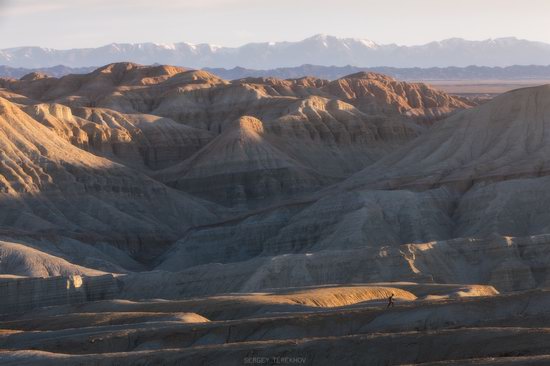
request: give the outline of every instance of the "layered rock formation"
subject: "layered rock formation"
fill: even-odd
[[[318,266],[329,272],[312,275],[313,261],[317,255],[342,267],[356,268],[351,272],[362,281],[430,278],[438,282],[491,283],[504,290],[514,290],[546,285],[546,260],[530,262],[529,255],[545,257],[541,252],[546,245],[548,194],[544,165],[544,133],[535,133],[544,130],[550,97],[547,86],[513,92],[475,110],[462,112],[438,124],[414,141],[363,170],[342,183],[292,204],[271,208],[226,224],[194,230],[175,244],[162,258],[158,268],[173,270],[183,265],[191,268],[213,262],[227,263],[228,274],[236,270],[235,276],[249,280],[258,268],[272,268],[271,258],[277,258],[277,271],[270,276],[280,282],[272,286],[288,286],[287,279],[307,278],[310,282],[294,284],[316,284],[316,278],[332,278],[333,273],[338,275],[334,282],[349,282],[355,280],[336,268],[331,273],[327,261]],[[524,238],[502,241],[503,258],[491,249],[481,269],[465,271],[470,277],[463,277],[463,269],[471,259],[469,252],[477,253],[493,247],[486,244],[503,236]],[[441,253],[439,248],[458,248],[459,243],[466,243],[457,258],[447,262],[448,252]],[[515,249],[514,240],[530,243],[531,249]],[[402,244],[424,249],[404,254]],[[365,250],[364,259],[370,266],[358,267],[361,250]],[[450,243],[445,245],[420,244],[434,241]],[[251,272],[246,272],[244,261],[250,261]],[[336,254],[345,263],[339,263],[333,259]],[[382,262],[373,269],[374,258]],[[352,250],[345,261],[344,250]],[[502,109],[517,112],[499,114]],[[393,269],[385,273],[385,266]]]
[[[548,171],[546,153],[548,137],[545,130],[550,109],[550,86],[544,86],[517,90],[499,96],[491,102],[474,109],[457,114],[441,123],[410,145],[390,157],[381,161],[350,179],[350,183],[371,182],[369,178],[377,175],[377,184],[368,186],[387,187],[407,187],[414,186],[423,187],[446,184],[464,185],[464,189],[478,182],[496,182],[518,178],[531,178],[546,175]],[[388,172],[380,182],[381,171]]]
[[[74,146],[23,112],[20,108],[4,99],[0,99],[0,192],[2,207],[0,214],[0,225],[5,229],[38,233],[51,232],[61,235],[89,238],[89,242],[107,241],[132,253],[137,254],[148,246],[145,242],[149,240],[157,244],[150,245],[151,254],[159,251],[158,245],[169,242],[193,225],[210,222],[217,219],[214,206],[172,190],[137,171],[103,158],[98,157]]]
[[[11,230],[48,231],[89,244],[100,241],[121,248],[144,264],[166,270],[183,270],[211,263],[239,263],[289,254],[302,255],[345,250],[391,251],[403,245],[447,241],[457,238],[502,236],[521,237],[546,233],[544,192],[546,178],[528,178],[544,174],[544,127],[548,87],[516,91],[473,110],[458,113],[428,129],[421,122],[469,105],[422,85],[401,83],[382,75],[362,73],[331,82],[310,78],[294,80],[244,79],[229,83],[207,73],[168,67],[144,67],[131,64],[114,64],[87,75],[74,75],[59,79],[30,76],[18,81],[8,81],[5,96],[26,106],[3,100],[5,172],[4,176],[5,205],[15,204],[14,196],[28,204],[21,215],[4,210],[4,226]],[[37,256],[50,255],[86,269],[121,273],[140,267],[122,256],[110,261],[98,254],[88,263],[63,250],[48,248]],[[242,211],[238,214],[227,211],[220,217],[220,208],[177,192],[168,186]],[[433,278],[438,269],[429,267],[410,272],[420,277]],[[368,167],[342,183],[323,189],[364,166]],[[360,270],[357,275],[370,281],[393,279],[397,277],[371,278]],[[42,273],[43,269],[22,270],[18,274]],[[537,285],[527,274],[524,288]],[[502,284],[507,289],[523,288],[521,284]],[[487,274],[468,281],[488,282]],[[445,281],[461,276],[453,270]],[[521,218],[527,208],[538,212]],[[85,210],[75,214],[75,201]],[[523,143],[510,145],[514,137]],[[398,262],[407,263],[405,255]]]
[[[59,79],[31,74],[19,80],[3,80],[5,98],[24,105],[24,111],[73,145],[92,153],[144,171],[167,169],[154,175],[162,182],[227,206],[254,207],[315,190],[346,177],[377,160],[423,132],[425,123],[472,105],[421,84],[400,83],[388,77],[371,73],[360,73],[332,82],[311,78],[293,80],[263,79],[245,79],[228,82],[206,72],[166,66],[145,67],[129,63],[111,64],[86,75],[69,75]],[[255,142],[257,152],[252,155],[250,143],[244,150],[250,150],[224,169],[248,173],[235,177],[222,171],[207,171],[225,163],[218,157],[226,153],[236,135],[228,132],[233,124],[244,116],[257,117],[262,125],[262,139]],[[260,152],[276,160],[258,168],[253,155]],[[215,161],[205,170],[199,162],[201,158]]]
[[[359,72],[329,83],[325,88],[328,93],[354,105],[359,109],[367,113],[390,114],[395,112],[415,117],[422,121],[429,122],[446,115],[458,108],[464,108],[472,106],[471,102],[444,94],[424,84],[404,83],[387,76],[368,72]]]
[[[504,293],[548,287],[550,279],[548,166],[546,132],[550,118],[550,88],[546,86],[514,91],[477,107],[419,84],[405,84],[377,74],[356,74],[332,82],[311,78],[293,80],[247,79],[228,82],[207,73],[173,68],[119,64],[106,66],[90,74],[55,79],[37,75],[2,82],[0,94],[0,268],[5,301],[0,346],[12,363],[112,363],[135,361],[135,351],[153,363],[156,351],[164,362],[214,362],[265,350],[268,355],[285,355],[286,350],[302,350],[312,357],[331,343],[355,353],[356,347],[384,349],[372,363],[459,360],[502,356],[503,348],[498,345],[457,354],[452,347],[435,354],[406,348],[415,339],[431,345],[439,337],[463,348],[501,336],[521,355],[544,354],[544,331],[534,330],[530,316],[546,318],[547,303],[532,307],[522,296],[548,301],[543,290],[508,296]],[[408,304],[393,317],[372,309],[393,293]],[[108,291],[84,290],[74,285],[80,277],[83,284],[109,277]],[[46,305],[62,306],[17,316],[12,312]],[[53,315],[67,314],[74,329],[65,329]],[[397,343],[408,351],[396,359],[387,345]],[[517,339],[543,339],[541,345],[518,345]],[[357,317],[364,317],[364,329],[352,326]],[[492,296],[496,299],[459,300],[477,296]],[[510,324],[518,325],[519,329],[493,329]],[[494,306],[510,306],[511,311],[495,311]],[[46,333],[25,333],[32,329],[50,330]]]
[[[65,304],[76,304],[91,301],[95,301],[113,298],[119,291],[116,280],[110,275],[96,275],[88,278],[77,275],[62,277],[36,278],[4,278],[0,277],[0,310],[1,314],[18,313],[28,311],[34,308]]]
[[[204,130],[196,129],[177,123],[171,119],[145,114],[123,114],[110,109],[94,108],[72,108],[59,104],[38,104],[25,107],[25,112],[52,130],[72,144],[82,149],[123,163],[138,168],[160,169],[169,166],[189,157],[201,148],[212,138],[212,134]]]
[[[309,78],[295,80],[245,79],[229,83],[208,74],[167,67],[148,68],[128,63],[107,66],[90,74],[60,78],[29,77],[8,83],[8,98],[28,104],[21,108],[4,99],[4,115],[15,120],[5,128],[32,126],[50,141],[38,142],[43,150],[24,150],[17,156],[34,155],[39,160],[6,181],[6,194],[35,192],[43,200],[52,196],[43,181],[54,191],[65,188],[57,176],[69,181],[78,176],[86,192],[97,192],[103,198],[102,185],[110,186],[111,170],[122,176],[122,184],[136,188],[139,199],[117,201],[116,208],[123,216],[103,208],[100,217],[81,219],[70,210],[71,204],[53,203],[64,221],[51,214],[35,213],[37,204],[33,203],[25,220],[4,213],[8,228],[38,232],[47,230],[88,243],[102,240],[117,246],[158,269],[180,270],[214,262],[235,263],[290,254],[320,253],[327,251],[396,248],[404,244],[497,236],[524,237],[546,233],[544,192],[546,177],[516,183],[516,179],[544,175],[544,134],[539,134],[545,123],[548,87],[515,91],[481,107],[457,114],[426,130],[419,122],[466,106],[464,102],[420,85],[401,83],[381,75],[360,73],[332,82]],[[123,272],[137,267],[125,258],[111,261],[94,254],[96,263],[72,258],[83,268]],[[254,207],[257,211],[217,216],[218,208],[171,190],[166,185],[243,211]],[[42,155],[53,156],[68,156],[57,164],[41,165]],[[43,254],[71,260],[71,255],[51,247]],[[364,166],[368,167],[337,186],[323,189]],[[436,268],[412,271],[421,277],[433,278]],[[107,181],[85,188],[108,170]],[[88,164],[93,172],[82,180],[81,166]],[[152,241],[150,254],[144,254],[143,240]],[[29,170],[44,173],[43,177],[27,178]],[[525,287],[535,286],[538,281],[525,279]],[[116,184],[113,197],[125,193]],[[528,207],[538,213],[523,218]],[[508,284],[502,288],[522,288],[522,284]],[[489,281],[485,274],[470,281]],[[153,180],[127,167],[139,168]],[[10,174],[22,168],[12,163]],[[515,136],[524,143],[510,145]],[[70,198],[74,185],[63,193]],[[460,278],[460,274],[450,271],[450,278]],[[398,147],[420,133],[412,143]],[[366,278],[386,281],[395,277]],[[34,98],[47,103],[32,104]],[[24,93],[30,100],[12,93]],[[93,213],[95,205],[85,204]],[[67,164],[75,172],[67,174]]]
[[[225,126],[221,133],[203,149],[193,156],[181,163],[158,173],[155,178],[173,187],[219,202],[226,202],[233,206],[246,203],[247,199],[260,199],[264,202],[310,190],[315,190],[335,179],[324,177],[286,154],[283,150],[271,144],[264,136],[265,132],[262,122],[255,118],[245,116]]]
[[[340,287],[332,286],[273,291],[268,293],[191,299],[183,301],[103,301],[78,305],[70,304],[4,317],[0,323],[4,331],[0,337],[1,348],[10,350],[2,353],[4,362],[26,365],[63,363],[68,364],[133,364],[137,362],[161,362],[168,365],[184,362],[192,364],[241,364],[251,358],[267,362],[288,357],[307,365],[355,364],[367,361],[371,364],[413,364],[431,362],[494,365],[505,363],[520,364],[546,359],[548,340],[544,326],[548,325],[548,292],[541,290],[502,295],[488,286],[463,287],[395,283]],[[395,293],[396,305],[388,311],[380,300],[389,293]]]

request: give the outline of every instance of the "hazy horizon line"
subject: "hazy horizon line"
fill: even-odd
[[[26,48],[37,48],[49,50],[66,51],[81,49],[93,49],[117,45],[141,45],[150,44],[158,46],[171,46],[180,44],[184,44],[194,46],[202,46],[204,45],[221,48],[235,49],[250,45],[256,45],[265,44],[274,45],[288,43],[297,43],[318,37],[327,37],[334,38],[338,40],[347,40],[368,41],[377,46],[417,47],[428,45],[434,43],[441,43],[453,40],[459,40],[469,42],[479,42],[479,43],[499,40],[512,39],[520,41],[525,41],[550,45],[548,42],[517,37],[518,36],[503,36],[478,39],[474,39],[459,37],[449,37],[437,40],[429,41],[424,43],[406,44],[394,42],[392,43],[379,43],[369,38],[361,37],[347,37],[336,36],[325,33],[318,33],[311,36],[297,40],[269,41],[248,42],[235,46],[204,42],[199,43],[183,41],[173,42],[157,42],[153,41],[133,42],[121,42],[115,41],[108,43],[98,44],[97,46],[81,47],[60,48],[36,45],[26,45],[1,48],[0,50],[10,50]]]

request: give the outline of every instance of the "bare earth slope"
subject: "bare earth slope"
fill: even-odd
[[[296,289],[257,294],[192,299],[183,301],[101,301],[80,305],[65,305],[12,316],[0,322],[3,332],[0,343],[3,349],[2,364],[9,365],[75,364],[128,365],[139,363],[177,365],[183,362],[188,364],[241,365],[252,357],[270,360],[280,357],[298,358],[306,365],[362,364],[377,365],[399,365],[454,361],[460,364],[479,364],[496,365],[506,361],[521,364],[536,362],[547,354],[548,340],[548,292],[540,290],[501,295],[490,287],[419,285],[408,283],[382,284]],[[389,292],[396,295],[396,307],[387,310],[381,301]],[[467,292],[471,290],[473,296],[451,295]],[[439,293],[439,299],[431,298]]]
[[[88,74],[65,76],[59,79],[33,73],[18,80],[5,80],[0,82],[6,98],[25,105],[26,112],[75,146],[101,156],[144,171],[169,169],[156,175],[162,182],[227,206],[254,207],[276,200],[314,191],[322,186],[345,178],[375,161],[423,132],[426,125],[457,110],[471,107],[473,103],[442,93],[423,84],[410,84],[372,73],[359,73],[332,82],[311,78],[293,80],[263,79],[245,79],[228,82],[206,72],[167,66],[148,67],[129,63],[107,65]],[[256,143],[259,149],[277,150],[293,171],[282,186],[274,177],[256,187],[252,176],[284,176],[279,163],[255,171],[252,154],[245,154],[239,159],[242,166],[234,166],[235,171],[248,171],[248,178],[220,179],[220,173],[205,173],[197,162],[197,157],[224,153],[224,143],[212,141],[242,116],[258,118],[263,126],[262,140]],[[205,184],[215,187],[212,192],[204,189]]]
[[[121,247],[136,255],[145,241],[152,241],[161,245],[172,240],[191,226],[215,220],[214,206],[172,190],[140,173],[124,166],[91,154],[72,145],[32,118],[15,105],[4,99],[0,99],[0,144],[1,150],[0,173],[0,185],[2,208],[0,215],[0,224],[4,229],[37,233],[46,232],[77,237],[84,236],[96,241],[106,241]],[[158,248],[149,249],[154,253]]]
[[[0,364],[157,364],[243,364],[244,357],[303,356],[306,364],[334,364],[352,354],[349,364],[404,364],[448,362],[487,364],[537,362],[548,358],[548,296],[544,288],[550,285],[550,199],[546,133],[550,119],[550,88],[546,86],[512,91],[478,107],[420,84],[407,84],[376,74],[355,74],[332,82],[311,78],[284,80],[266,78],[225,81],[209,73],[162,66],[148,67],[125,63],[109,65],[88,74],[55,79],[37,75],[0,82],[0,331]],[[398,307],[384,310],[388,296],[394,293]]]
[[[390,173],[382,177],[385,185],[398,186],[422,185],[426,186],[465,182],[470,184],[480,181],[495,181],[546,175],[548,171],[546,153],[548,136],[546,132],[550,110],[550,85],[533,88],[520,89],[499,96],[489,103],[472,110],[457,114],[439,124],[428,133],[397,153],[379,162],[351,178],[350,182],[371,182],[369,178],[384,170]]]
[[[548,178],[543,167],[547,162],[543,132],[548,121],[550,98],[548,86],[512,92],[476,109],[459,113],[441,122],[414,141],[341,183],[292,205],[282,204],[222,225],[197,228],[180,240],[162,257],[158,268],[172,270],[208,264],[217,276],[236,276],[254,284],[252,289],[261,288],[266,282],[274,286],[316,284],[329,277],[336,282],[389,280],[423,278],[472,283],[493,283],[500,289],[523,289],[546,284],[548,229]],[[480,260],[474,253],[494,250],[475,271],[464,269]],[[208,271],[206,267],[196,267],[195,272]],[[370,265],[361,265],[361,258]]]
[[[226,127],[224,131],[195,155],[181,163],[158,173],[155,177],[159,180],[184,191],[208,197],[215,201],[228,202],[234,206],[241,202],[246,203],[247,198],[269,200],[283,194],[299,193],[303,191],[319,189],[322,185],[335,180],[328,177],[322,177],[312,169],[305,166],[293,159],[264,138],[264,128],[261,121],[252,117],[245,116]]]

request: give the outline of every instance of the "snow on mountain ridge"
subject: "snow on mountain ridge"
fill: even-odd
[[[525,40],[512,37],[473,41],[455,38],[431,42],[423,45],[411,46],[392,44],[381,45],[367,39],[351,38],[341,38],[324,34],[318,34],[297,42],[280,41],[276,42],[251,43],[238,47],[227,47],[203,43],[197,44],[183,42],[170,44],[142,43],[135,44],[123,43],[113,43],[102,47],[64,50],[36,47],[22,47],[0,50],[0,65],[29,68],[49,67],[61,64],[71,67],[83,67],[125,61],[147,64],[169,64],[197,68],[229,68],[240,67],[256,69],[267,69],[283,67],[293,67],[305,64],[316,64],[326,66],[338,66],[353,65],[363,67],[387,66],[392,67],[438,67],[479,65],[477,66],[546,65],[550,65],[550,44]]]

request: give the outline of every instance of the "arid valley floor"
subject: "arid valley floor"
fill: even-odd
[[[310,77],[297,79],[249,78],[227,81],[211,73],[175,67],[115,63],[89,73],[55,78],[35,72],[18,79],[0,79],[0,365],[243,365],[248,364],[343,365],[550,365],[550,182],[550,85],[466,92],[457,83],[452,91],[438,85],[402,82],[377,73],[357,73],[332,81]],[[395,306],[387,308],[389,295],[395,294]]]
[[[427,81],[420,80],[417,82],[425,82],[437,89],[453,95],[469,97],[489,97],[491,98],[510,91],[523,88],[535,87],[541,85],[550,84],[550,80],[546,79],[522,79],[517,80],[425,80]]]

